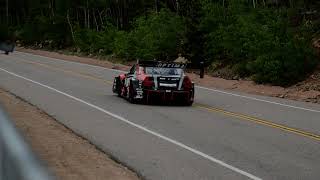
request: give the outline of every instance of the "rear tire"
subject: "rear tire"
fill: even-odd
[[[9,52],[7,51],[5,51],[5,55],[9,55]]]
[[[121,94],[122,86],[121,85],[120,78],[119,77],[115,77],[114,80],[113,85],[113,89],[112,87],[113,92],[119,96],[120,98]]]
[[[128,92],[128,101],[133,104],[136,104],[136,100],[134,98],[134,92],[132,84],[130,83],[128,90],[127,94]]]

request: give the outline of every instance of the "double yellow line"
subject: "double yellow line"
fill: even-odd
[[[277,129],[287,132],[302,136],[313,139],[314,140],[320,141],[320,136],[316,134],[293,128],[283,125],[265,120],[250,116],[238,113],[231,112],[216,108],[204,105],[199,104],[195,104],[194,106],[208,111],[211,112],[223,114],[227,116],[236,118],[241,120],[253,122],[253,123],[262,125]]]
[[[284,125],[261,119],[254,117],[238,113],[230,112],[222,109],[216,108],[210,106],[199,104],[194,104],[193,107],[195,107],[206,110],[207,111],[215,113],[218,113],[241,120],[247,121],[276,129],[283,130],[281,131],[287,132],[305,137],[315,140],[320,141],[320,135],[319,135],[305,131],[294,128],[289,127]],[[36,62],[26,61],[28,60],[18,59],[21,61],[30,64],[32,64],[47,68],[52,70],[64,72],[70,74],[81,77],[97,81],[102,82],[105,84],[111,85],[114,83],[110,81],[109,81],[81,72],[77,72],[69,70],[62,69],[58,67],[55,67],[40,63]]]
[[[101,78],[96,77],[86,73],[73,71],[64,69],[57,67],[51,66],[49,65],[36,62],[27,61],[27,60],[20,59],[18,60],[28,64],[31,64],[43,67],[51,70],[63,72],[69,74],[80,77],[97,81],[102,82],[105,84],[112,85],[113,83],[113,82],[105,80]]]

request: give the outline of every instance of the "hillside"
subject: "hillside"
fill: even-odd
[[[0,39],[6,39],[19,40],[23,45],[54,50],[68,49],[79,54],[116,58],[122,61],[133,61],[137,59],[150,60],[174,60],[179,53],[191,61],[195,67],[203,60],[211,72],[217,76],[232,79],[250,79],[259,84],[269,84],[287,87],[304,80],[313,72],[318,63],[315,52],[312,46],[312,40],[319,34],[320,24],[320,4],[318,0],[271,1],[225,0],[221,1],[201,0],[163,0],[129,1],[125,0],[117,1],[112,0],[108,1],[97,0],[77,1],[65,0],[45,1],[31,0],[27,2],[15,0],[5,4],[4,0],[0,0]],[[319,42],[314,43],[318,46]]]

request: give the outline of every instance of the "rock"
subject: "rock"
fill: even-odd
[[[113,69],[120,69],[120,67],[116,65],[111,68]]]
[[[239,80],[239,76],[237,75],[235,76],[234,77],[233,75],[232,80]]]
[[[176,63],[189,63],[189,61],[185,58],[181,56],[183,55],[179,54],[179,57],[175,60],[173,61]]]

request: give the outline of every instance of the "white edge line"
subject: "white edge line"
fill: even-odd
[[[233,96],[242,98],[257,101],[272,104],[281,106],[289,108],[297,109],[306,111],[320,113],[320,110],[317,110],[295,106],[281,103],[270,101],[257,98],[232,93],[225,91],[214,89],[209,88],[201,86],[195,86],[196,88],[203,89],[205,90],[223,94]],[[50,60],[51,59],[57,60],[73,64],[77,64],[79,65],[92,67],[96,68],[100,68],[116,72],[125,72],[125,71],[108,68],[99,66],[82,63],[70,61],[68,61],[60,59],[48,57],[34,54],[17,51],[17,52],[21,54],[25,54],[40,57],[45,58]]]
[[[250,97],[242,95],[231,93],[219,90],[212,89],[204,87],[199,86],[195,86],[198,88],[210,91],[212,91],[224,94],[238,97],[243,98],[244,98],[257,101],[268,103],[282,106],[296,109],[308,111],[313,112],[320,113],[320,110],[317,110],[306,108],[290,105],[285,104],[271,101],[260,99],[252,97]]]
[[[213,162],[233,171],[236,172],[253,180],[262,180],[262,179],[251,174],[240,169],[230,165],[220,160],[213,157],[202,152],[192,148],[178,141],[174,140],[170,138],[153,131],[143,126],[134,123],[120,116],[110,112],[102,108],[92,104],[83,100],[51,87],[35,81],[22,76],[6,70],[2,68],[0,68],[3,71],[14,76],[25,80],[33,83],[51,90],[57,93],[61,94],[74,100],[87,105],[108,115],[132,126],[136,128],[146,132],[171,143],[182,148],[202,157]]]

